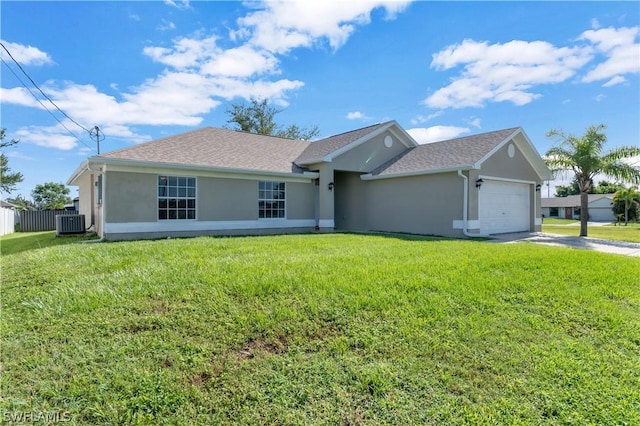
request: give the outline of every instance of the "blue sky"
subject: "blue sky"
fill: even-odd
[[[640,144],[640,6],[638,2],[408,2],[393,1],[305,2],[190,2],[177,0],[134,2],[57,2],[3,1],[0,6],[2,43],[49,98],[72,119],[89,130],[98,124],[107,137],[100,145],[103,152],[206,126],[225,126],[228,107],[251,98],[267,98],[284,111],[275,117],[280,124],[318,125],[323,137],[391,119],[398,121],[420,144],[521,125],[541,154],[553,144],[544,134],[555,127],[580,136],[588,125],[606,123],[609,147]],[[8,55],[2,50],[1,79],[1,126],[22,143],[6,150],[12,170],[23,172],[24,182],[10,195],[28,195],[37,183],[66,181],[83,159],[95,154],[95,144],[87,133],[59,112],[36,90]],[[14,75],[18,76],[51,112],[44,109]]]

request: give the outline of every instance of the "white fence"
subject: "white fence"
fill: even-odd
[[[11,209],[4,208],[0,208],[0,235],[4,235],[9,234],[14,232],[15,228],[15,211]]]

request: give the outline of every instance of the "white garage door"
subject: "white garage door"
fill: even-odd
[[[479,215],[481,232],[491,234],[530,231],[530,185],[518,183],[498,181],[493,181],[485,179],[479,191]]]
[[[616,220],[616,218],[613,212],[612,208],[588,208],[589,216],[589,220],[593,221],[612,222]]]

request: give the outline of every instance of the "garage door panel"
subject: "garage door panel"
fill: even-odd
[[[501,233],[530,231],[530,185],[518,183],[486,180],[479,190],[479,215],[481,230],[484,233],[494,234]]]

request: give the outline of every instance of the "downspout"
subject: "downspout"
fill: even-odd
[[[489,237],[489,234],[473,233],[468,232],[467,225],[468,200],[468,178],[461,172],[463,171],[459,169],[456,174],[462,178],[464,182],[463,191],[463,224],[462,231],[465,236],[470,237]]]

